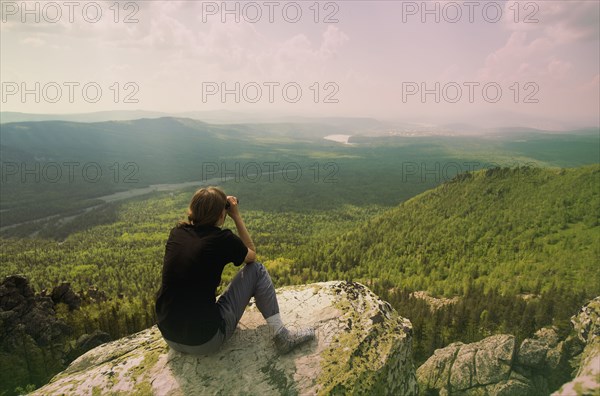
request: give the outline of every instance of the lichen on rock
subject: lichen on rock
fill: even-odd
[[[561,387],[553,396],[582,395],[600,395],[600,297],[596,297],[571,319],[576,336],[584,343],[585,347],[578,358],[579,362],[579,368],[574,379]]]
[[[265,322],[253,303],[246,311],[233,337],[214,355],[198,357],[185,355],[169,350],[156,327],[98,347],[81,356],[47,385],[35,391],[34,395],[84,394],[139,395],[250,394],[273,394],[296,395],[349,393],[366,394],[417,395],[417,386],[412,357],[412,327],[409,321],[399,316],[388,303],[381,300],[362,284],[345,282],[326,282],[315,284],[280,288],[277,292],[282,317],[288,326],[315,326],[317,338],[287,355],[277,355]]]
[[[581,395],[600,395],[600,296],[584,307],[579,314],[572,318],[574,333],[561,341],[556,328],[550,327],[538,330],[532,338],[525,339],[518,346],[514,336],[505,334],[495,335],[474,343],[468,344],[457,342],[435,351],[433,355],[416,370],[421,394],[431,394],[465,396],[530,396],[547,395],[564,384],[554,395],[570,396]],[[572,366],[568,362],[574,357],[581,362],[575,379],[565,384],[571,377]]]
[[[488,389],[500,383],[504,386],[509,386],[510,373],[515,351],[515,338],[510,335],[496,335],[471,344],[454,343],[445,348],[435,351],[434,355],[423,364],[417,371],[417,376],[423,392],[434,389],[450,394],[459,394],[463,392],[470,394],[488,394]]]

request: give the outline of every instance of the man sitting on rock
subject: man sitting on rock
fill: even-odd
[[[270,327],[278,352],[284,354],[315,336],[313,327],[291,331],[283,325],[274,286],[266,269],[261,263],[255,262],[256,250],[239,211],[237,198],[227,195],[217,187],[200,188],[193,196],[188,209],[188,221],[183,221],[171,230],[166,246],[162,274],[162,282],[155,305],[160,331],[167,344],[176,351],[198,355],[203,355],[216,352],[226,340],[231,337],[251,297],[255,298],[256,305]],[[220,283],[224,266],[232,261],[237,266],[246,263],[233,279],[227,290],[216,301],[216,290]],[[239,237],[227,229],[221,229],[227,215],[235,222]]]

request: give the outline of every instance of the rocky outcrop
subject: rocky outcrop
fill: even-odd
[[[28,335],[39,345],[43,346],[51,344],[66,334],[70,332],[70,328],[57,318],[54,309],[54,304],[50,297],[36,296],[27,279],[21,275],[7,276],[0,285],[0,344],[11,344],[13,339],[19,340],[24,335]]]
[[[547,395],[560,387],[553,395],[573,396],[578,395],[600,395],[600,296],[584,307],[580,313],[572,318],[574,333],[561,341],[556,328],[544,328],[537,331],[533,338],[526,339],[518,345],[513,335],[496,335],[475,343],[465,344],[458,342],[436,351],[417,371],[417,377],[422,394],[431,394],[464,396],[475,395],[480,396],[491,395],[530,396]],[[578,367],[576,379],[564,384],[570,380],[573,367]]]
[[[74,292],[71,287],[70,283],[64,282],[54,288],[51,293],[51,299],[55,304],[62,303],[66,304],[69,308],[69,310],[80,309],[82,301],[81,296]]]
[[[574,316],[571,321],[575,331],[575,335],[585,346],[581,355],[577,357],[578,363],[578,369],[575,378],[571,381],[563,385],[554,395],[568,396],[573,395],[596,395],[600,394],[600,297],[598,297],[582,308],[579,314]]]
[[[68,361],[72,361],[86,352],[94,348],[107,342],[111,341],[111,337],[108,333],[98,330],[97,330],[90,334],[85,334],[79,337],[76,341],[71,351],[67,354]]]
[[[57,317],[56,304],[65,303],[71,310],[80,307],[82,300],[78,294],[74,293],[69,284],[63,284],[57,287],[48,296],[46,293],[36,294],[25,276],[13,275],[5,278],[0,285],[0,394],[9,394],[22,393],[14,389],[46,383],[53,375],[65,368],[66,364],[90,349],[110,340],[110,336],[106,333],[99,331],[89,334],[85,334],[76,339],[73,329]],[[97,298],[102,298],[102,294],[96,294]]]
[[[558,335],[554,329],[542,329],[531,339],[525,339],[519,346],[514,336],[505,334],[492,336],[478,342],[469,344],[454,343],[445,348],[437,350],[417,371],[417,377],[423,393],[437,391],[441,395],[508,395],[521,396],[548,395],[554,385],[554,381],[564,373],[568,357],[566,343],[558,341]]]
[[[264,320],[253,304],[247,309],[234,335],[216,355],[198,357],[185,355],[169,350],[156,327],[98,347],[81,356],[47,385],[36,391],[33,395],[84,394],[129,394],[134,393],[164,395],[227,394],[368,394],[413,395],[417,393],[417,384],[412,359],[412,327],[409,321],[399,316],[388,303],[381,300],[362,284],[344,282],[328,282],[278,289],[278,297],[282,317],[289,326],[315,326],[317,339],[286,355],[277,355]]]
[[[12,394],[16,387],[29,384],[43,384],[55,373],[64,367],[63,362],[64,358],[63,347],[71,330],[63,321],[57,318],[51,298],[46,296],[37,296],[26,278],[18,275],[6,277],[0,285],[0,394]]]
[[[457,303],[460,301],[460,297],[447,298],[443,298],[435,297],[431,296],[429,292],[425,291],[416,291],[410,294],[413,297],[425,301],[429,305],[432,312],[434,312],[448,305],[452,305]]]

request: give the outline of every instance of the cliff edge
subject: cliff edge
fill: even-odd
[[[578,368],[575,378],[571,381],[563,385],[553,396],[586,395],[600,395],[600,297],[597,297],[581,309],[581,311],[571,319],[575,332],[577,338],[583,343],[584,347],[583,351],[577,359],[579,361]]]
[[[407,319],[400,317],[388,303],[383,301],[362,284],[346,282],[326,282],[300,286],[286,287],[277,290],[281,314],[288,327],[314,325],[318,338],[287,355],[277,355],[265,321],[253,304],[245,312],[234,335],[216,355],[201,357],[186,356],[169,350],[156,326],[122,339],[98,346],[77,359],[64,371],[53,378],[50,383],[32,393],[38,395],[152,394],[157,395],[234,394],[278,394],[295,395],[342,393],[407,395],[416,395],[418,391],[412,356],[412,325]]]

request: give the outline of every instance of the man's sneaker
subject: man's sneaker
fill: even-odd
[[[285,327],[275,335],[274,339],[276,348],[279,354],[285,354],[289,352],[298,346],[306,342],[315,338],[315,332],[314,328],[294,329],[290,331]]]

